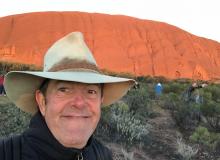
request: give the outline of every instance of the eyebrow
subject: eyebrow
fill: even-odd
[[[87,86],[93,86],[91,85],[97,86],[101,88],[102,86],[102,84],[100,83],[90,83],[92,84],[88,83],[75,82],[73,81],[74,82],[70,81],[60,81],[58,80],[54,83],[59,84],[63,84],[61,83],[68,84],[77,84],[75,85],[80,84]]]

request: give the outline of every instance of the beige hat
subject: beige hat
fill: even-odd
[[[45,79],[49,79],[69,81],[92,84],[93,83],[104,83],[103,93],[104,99],[103,106],[109,105],[120,99],[120,98],[126,94],[130,87],[132,87],[136,82],[132,79],[108,76],[101,73],[91,52],[87,46],[84,41],[83,36],[80,32],[72,32],[59,40],[52,45],[46,53],[44,59],[44,67],[42,72],[24,71],[11,71],[6,75],[4,84],[7,95],[9,99],[25,112],[34,113],[37,111],[37,104],[35,98],[35,92],[40,86]]]

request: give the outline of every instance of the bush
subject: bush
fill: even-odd
[[[189,160],[197,154],[198,150],[197,148],[194,148],[190,146],[185,144],[182,140],[183,139],[177,139],[177,150],[180,155],[181,155],[184,160]]]
[[[220,92],[220,86],[218,85],[213,84],[211,85],[207,86],[209,87],[204,88],[204,91],[207,93],[211,93],[211,98],[210,96],[209,101],[211,99],[217,102],[219,102],[220,100],[220,96],[219,98]]]
[[[141,124],[141,121],[137,119],[135,119],[132,112],[128,112],[120,111],[120,109],[118,113],[114,118],[116,123],[117,129],[117,130],[128,143],[130,144],[135,140],[140,141],[143,135],[147,135],[149,133],[148,131],[148,127],[147,129],[146,124]]]
[[[137,81],[141,83],[154,83],[155,81],[155,79],[153,77],[149,76],[140,76],[136,78]]]
[[[149,87],[145,84],[141,83],[139,89],[131,89],[128,93],[123,99],[128,106],[130,110],[131,111],[132,111],[136,119],[138,119],[142,121],[146,121],[146,120],[152,113],[152,98],[154,97],[150,97],[153,95],[153,89]]]
[[[188,103],[180,102],[179,104],[178,102],[178,106],[174,112],[173,110],[173,115],[178,125],[183,129],[188,130],[186,129],[193,130],[199,125],[201,118],[200,106],[198,104],[192,103]]]
[[[0,129],[1,127],[0,133],[0,137],[6,137],[12,134],[18,134],[22,132],[25,128],[27,128],[29,123],[30,117],[31,116],[26,113],[25,113],[18,108],[12,104],[9,104],[5,105],[0,105]]]
[[[122,148],[122,152],[124,157],[124,160],[134,160],[134,152],[133,151],[129,152],[128,152]]]
[[[42,70],[42,68],[34,65],[28,64],[24,64],[16,63],[6,62],[0,61],[0,70],[6,72],[6,73],[10,71],[21,70],[30,70],[35,71]]]
[[[173,111],[177,109],[178,109],[179,99],[179,95],[175,93],[171,92],[167,94],[162,97],[163,102],[164,102],[162,107],[166,109],[169,109]]]
[[[119,102],[114,104],[109,107],[103,108],[102,117],[100,123],[99,129],[104,130],[104,132],[105,132],[111,136],[111,138],[117,140],[115,141],[120,141],[127,144],[133,144],[131,143],[140,141],[143,136],[148,134],[148,130],[149,126],[145,123],[142,122],[134,117],[134,113],[130,111],[127,105],[123,102]],[[98,133],[102,132],[99,130]]]
[[[199,126],[200,127],[196,128],[195,132],[190,136],[190,140],[194,142],[196,142],[207,146],[211,148],[211,149],[215,149],[217,144],[220,142],[220,134],[218,133],[213,133],[209,132],[207,128]]]
[[[171,82],[173,83],[164,84],[164,93],[168,93],[172,92],[180,95],[180,94],[184,92],[185,88],[186,88],[185,85],[181,84],[177,82]]]
[[[204,94],[204,102],[201,106],[201,109],[202,113],[206,118],[210,126],[214,129],[218,131],[220,131],[220,103],[215,100],[214,97],[216,96],[213,96],[212,92],[208,92]]]

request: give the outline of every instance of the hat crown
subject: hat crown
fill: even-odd
[[[57,41],[49,48],[44,57],[44,71],[54,71],[69,70],[84,69],[97,70],[97,65],[95,60],[91,52],[85,43],[84,40],[83,36],[81,32],[72,32],[64,37]]]

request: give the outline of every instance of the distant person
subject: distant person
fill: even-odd
[[[5,96],[6,92],[5,94],[4,84],[3,86],[4,82],[4,74],[3,74],[1,75],[0,76],[0,94],[1,96]]]
[[[197,103],[202,103],[203,101],[202,96],[201,98],[199,89],[202,88],[206,87],[207,85],[206,83],[200,84],[196,83],[198,82],[193,82],[188,88],[186,91],[184,97],[185,95],[185,101],[187,102],[191,102],[189,101]]]
[[[135,89],[140,89],[140,85],[137,81],[133,87]]]
[[[155,90],[156,96],[161,96],[163,88],[161,83],[157,83],[155,87]]]
[[[93,135],[101,116],[101,106],[107,106],[119,100],[136,82],[132,79],[111,76],[101,73],[91,52],[84,41],[82,33],[78,32],[72,32],[56,42],[49,48],[44,57],[44,64],[43,71],[33,72],[35,71],[15,71],[9,72],[6,76],[4,84],[8,98],[18,107],[24,111],[32,114],[33,116],[30,122],[29,128],[20,135],[3,139],[0,143],[0,160],[7,160],[11,159],[16,160],[112,160],[112,155],[109,149],[99,142]]]

